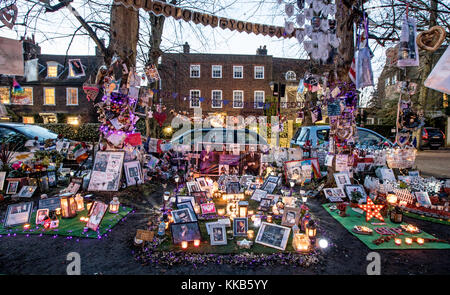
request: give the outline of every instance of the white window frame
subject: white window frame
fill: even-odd
[[[265,67],[263,66],[254,66],[254,79],[259,79],[257,80],[264,79],[265,75]],[[257,68],[262,68],[262,77],[257,77]]]
[[[66,90],[66,105],[69,106],[78,106],[79,104],[78,100],[79,100],[78,92],[78,88],[72,87],[67,87]],[[74,104],[70,104],[69,101],[69,90],[71,89],[75,89],[76,91],[76,102],[78,103]]]
[[[264,108],[265,100],[265,91],[261,90],[257,90],[255,91],[254,92],[254,108],[257,109],[262,109]],[[264,104],[260,107],[259,108],[258,103],[256,99],[257,98],[256,95],[257,93],[261,93],[263,94],[262,99],[263,97],[262,103]]]
[[[244,91],[242,90],[234,90],[233,93],[233,108],[243,108],[244,104]],[[240,107],[236,106],[235,105],[235,93],[241,93],[242,95],[242,103]]]
[[[233,79],[243,79],[244,73],[244,67],[242,66],[233,66]],[[241,71],[241,77],[236,77],[235,75],[237,67],[238,68],[242,69],[241,70],[240,73]]]
[[[45,78],[51,79],[55,79],[59,78],[59,70],[58,72],[59,63],[58,63],[54,61],[51,61],[47,62],[47,77]],[[56,68],[56,76],[54,77],[50,77],[48,74],[49,70],[48,72],[49,66],[55,66]]]
[[[211,107],[214,108],[222,108],[223,106],[223,91],[221,90],[212,90],[211,93]],[[218,106],[214,106],[214,92],[220,92],[221,97],[220,98],[220,107]]]
[[[189,93],[190,93],[189,100],[190,109],[191,108],[199,108],[201,107],[201,103],[200,99],[201,95],[201,90],[197,89],[191,89]],[[198,91],[199,95],[198,97],[199,101],[198,102],[198,106],[193,106],[192,103],[192,92],[195,92],[193,91]]]
[[[200,78],[201,76],[201,65],[199,64],[191,64],[190,67],[190,78]],[[192,70],[193,66],[198,66],[198,74],[199,72],[198,76],[193,76],[192,74]]]
[[[56,104],[56,88],[54,87],[44,87],[43,90],[43,105],[48,106],[55,106]],[[46,101],[46,89],[54,89],[54,104],[47,104]]]
[[[221,79],[223,75],[222,73],[223,69],[222,65],[212,65],[211,68],[211,78],[216,79]],[[220,69],[220,77],[214,77],[214,69],[215,67],[219,67]]]

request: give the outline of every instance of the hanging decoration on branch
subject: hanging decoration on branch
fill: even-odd
[[[418,47],[416,41],[416,23],[415,19],[410,17],[406,14],[403,20],[401,35],[400,36],[400,40],[398,52],[398,60],[397,65],[398,67],[419,66],[419,60]]]
[[[4,25],[10,29],[13,29],[14,26],[18,15],[18,9],[16,5],[15,4],[11,4],[13,5],[10,5],[1,9],[0,12],[0,20]]]
[[[374,81],[372,68],[371,61],[373,54],[369,47],[368,38],[368,19],[364,17],[363,24],[359,26],[362,27],[362,32],[357,37],[357,48],[355,54],[355,58],[356,62],[355,67],[355,80],[356,88],[359,89],[370,86],[374,86]],[[352,67],[349,72],[352,73]]]
[[[430,30],[419,33],[416,40],[417,44],[421,49],[426,50],[432,52],[436,51],[442,44],[445,41],[446,33],[445,29],[440,26],[435,26],[430,29]]]

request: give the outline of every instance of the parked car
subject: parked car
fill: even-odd
[[[238,129],[216,128],[204,128],[200,129],[192,129],[172,139],[169,143],[176,144],[186,144],[189,137],[190,139],[191,148],[194,150],[197,148],[193,146],[195,142],[202,143],[211,143],[211,145],[222,145],[241,144],[250,145],[254,144],[261,145],[267,145],[267,141],[261,136],[255,132],[251,130],[247,129]],[[240,142],[243,138],[244,142]]]
[[[55,139],[59,136],[57,134],[47,129],[40,126],[35,125],[31,125],[19,123],[0,123],[0,138],[2,138],[16,134],[21,134],[25,136],[29,140],[33,139],[38,136],[38,141],[43,142],[48,139]]]
[[[317,126],[310,126],[300,127],[296,132],[290,142],[291,147],[302,146],[309,140],[312,147],[316,148],[319,146],[328,144],[329,140],[330,125],[319,125]],[[393,143],[386,138],[379,134],[371,130],[361,127],[357,127],[358,137],[357,145],[364,147],[372,147],[393,146]]]
[[[422,141],[421,148],[439,149],[441,147],[445,146],[445,135],[440,129],[431,127],[424,127],[422,133]]]

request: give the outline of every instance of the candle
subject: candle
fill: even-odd
[[[416,240],[419,245],[423,245],[424,243],[424,239],[422,238],[417,238],[417,240]]]
[[[248,215],[252,215],[253,216],[254,215],[254,211],[253,210],[249,210],[248,213]]]
[[[182,249],[187,249],[188,243],[187,241],[182,241],[182,245],[181,243]]]
[[[218,211],[217,211],[219,216],[221,216],[225,215],[225,209],[218,209]]]
[[[413,241],[412,238],[408,238],[410,237],[406,238],[405,237],[405,242],[406,244],[411,245]]]
[[[25,229],[29,229],[30,228],[30,224],[26,223],[28,224],[26,224],[22,227]]]
[[[247,233],[249,239],[253,239],[254,237],[254,230],[248,230]]]
[[[61,215],[61,208],[56,208],[56,210],[55,210],[57,215]]]
[[[400,246],[402,242],[403,241],[399,238],[395,238],[395,240],[394,241],[396,245]]]
[[[273,216],[269,215],[267,217],[267,222],[270,223],[272,222],[272,217]]]
[[[200,243],[200,240],[194,240],[194,245],[195,247],[199,247]]]

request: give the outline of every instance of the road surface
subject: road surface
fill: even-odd
[[[450,178],[450,150],[425,150],[423,151],[419,151],[416,157],[416,164],[422,176],[432,176],[440,178]]]

